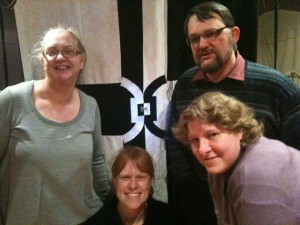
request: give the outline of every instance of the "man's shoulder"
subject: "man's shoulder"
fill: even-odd
[[[179,77],[178,82],[182,81],[183,80],[189,79],[189,80],[193,78],[193,77],[199,69],[199,67],[198,66],[194,66],[194,67],[188,69]]]
[[[298,90],[298,86],[294,83],[292,79],[291,79],[286,75],[279,71],[273,68],[257,63],[249,61],[246,61],[245,74],[245,79],[248,80],[259,80],[268,82],[263,85],[270,85],[272,82],[272,85],[279,86],[283,87],[290,90]]]
[[[284,75],[281,72],[271,67],[255,62],[249,61],[250,60],[245,60],[246,71],[253,72],[261,72],[259,73],[263,72],[265,74],[277,74]]]
[[[178,79],[176,82],[175,89],[177,90],[182,88],[185,89],[186,87],[186,86],[190,85],[193,78],[199,69],[197,66],[193,67],[188,69],[183,73],[182,74]]]
[[[254,62],[246,60],[245,69],[245,75],[259,78],[264,79],[273,79],[276,75],[275,80],[277,77],[285,79],[289,79],[291,81],[288,77],[281,72],[280,71],[268,66]]]

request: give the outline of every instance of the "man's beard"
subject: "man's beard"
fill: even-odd
[[[209,74],[217,72],[220,68],[221,68],[227,63],[230,61],[231,53],[232,52],[228,50],[226,55],[224,59],[222,59],[222,57],[214,51],[216,58],[215,60],[207,64],[202,64],[200,60],[199,62],[199,68],[204,72]]]

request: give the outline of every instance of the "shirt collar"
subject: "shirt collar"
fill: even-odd
[[[244,81],[245,77],[245,61],[243,57],[237,51],[237,58],[234,66],[231,71],[226,77],[227,78],[236,79],[234,80]],[[200,70],[198,70],[194,76],[192,80],[193,81],[201,80],[204,79],[204,80],[208,80],[207,75],[206,73]]]

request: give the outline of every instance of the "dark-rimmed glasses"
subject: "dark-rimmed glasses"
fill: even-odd
[[[59,53],[61,53],[63,57],[67,58],[71,58],[77,56],[77,55],[83,53],[76,48],[72,47],[66,47],[64,48],[60,51],[57,49],[53,47],[54,48],[50,48],[46,49],[47,50],[43,52],[43,55],[46,59],[50,60],[57,57]]]
[[[230,27],[226,26],[218,29],[211,29],[204,32],[203,34],[199,35],[192,36],[191,38],[187,38],[186,41],[189,46],[197,47],[199,44],[201,38],[204,38],[207,42],[212,41],[216,39],[221,33],[225,28],[232,28]]]

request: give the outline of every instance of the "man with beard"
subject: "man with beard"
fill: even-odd
[[[223,5],[213,2],[203,2],[190,10],[185,21],[184,28],[187,42],[191,49],[196,66],[186,71],[177,81],[167,113],[166,141],[169,203],[177,206],[186,214],[186,218],[190,218],[189,224],[196,225],[206,224],[204,225],[217,224],[217,220],[208,185],[206,170],[195,159],[190,150],[175,139],[172,134],[171,129],[177,122],[182,111],[198,96],[209,91],[220,91],[228,95],[234,96],[254,109],[256,119],[263,122],[265,129],[265,137],[281,140],[288,145],[300,149],[300,94],[298,86],[289,78],[276,70],[244,59],[237,50],[237,43],[239,39],[240,31],[235,24],[229,9]]]

